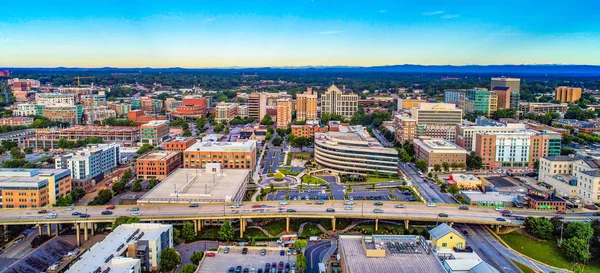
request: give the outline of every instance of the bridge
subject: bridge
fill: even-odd
[[[288,205],[281,205],[277,202],[245,203],[241,208],[230,208],[231,204],[219,203],[201,204],[197,207],[190,207],[186,204],[149,204],[134,206],[118,206],[112,210],[113,215],[101,215],[105,208],[100,206],[88,207],[83,206],[75,207],[73,211],[68,211],[64,208],[45,208],[50,212],[56,212],[56,218],[49,218],[47,213],[38,213],[39,209],[2,209],[0,216],[0,223],[6,226],[11,225],[37,225],[39,234],[43,234],[43,226],[46,226],[47,234],[50,235],[51,225],[57,225],[57,235],[61,225],[74,225],[79,245],[82,231],[84,240],[88,240],[88,233],[94,234],[96,224],[105,223],[113,223],[118,216],[131,216],[135,212],[128,210],[133,207],[139,208],[140,222],[154,222],[179,224],[188,221],[193,223],[197,232],[201,231],[204,220],[231,220],[239,222],[241,239],[246,229],[248,219],[256,219],[273,218],[286,219],[286,231],[290,231],[290,219],[301,218],[331,219],[334,232],[336,218],[365,219],[373,220],[377,231],[379,220],[388,220],[403,221],[407,229],[411,221],[447,223],[451,225],[455,223],[478,224],[491,226],[497,229],[503,226],[521,226],[523,221],[497,221],[501,214],[491,208],[471,206],[468,210],[459,210],[459,205],[439,204],[435,207],[430,207],[420,203],[383,202],[382,206],[375,206],[372,201],[356,201],[351,210],[346,210],[343,201],[328,201],[320,205],[310,201],[290,201]],[[551,217],[557,215],[553,212],[524,209],[512,212],[518,215]],[[575,213],[566,215],[565,220],[572,221],[582,221],[590,217],[591,213]],[[74,211],[90,214],[89,218],[82,218],[71,215]],[[405,208],[395,208],[396,204],[403,204]],[[440,213],[447,214],[447,217],[440,217]],[[376,213],[374,209],[379,209],[383,212]],[[327,209],[334,209],[334,212],[327,212]],[[296,210],[288,213],[288,209]]]
[[[3,141],[9,140],[17,142],[19,146],[23,146],[23,140],[27,138],[32,137],[35,135],[35,129],[25,129],[23,130],[13,131],[11,132],[0,134],[0,143]]]

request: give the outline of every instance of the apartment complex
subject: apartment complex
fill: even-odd
[[[57,198],[70,192],[72,188],[70,173],[69,169],[8,169],[4,168],[0,170],[0,191],[2,195],[0,199],[0,208],[37,208],[55,204]]]
[[[267,97],[266,93],[253,93],[248,95],[248,116],[254,118],[258,120],[261,120],[267,113]]]
[[[168,140],[164,142],[164,150],[171,151],[179,151],[183,152],[184,151],[188,148],[195,144],[197,140],[193,137],[176,137],[178,138],[173,138]]]
[[[581,98],[582,90],[582,88],[561,86],[556,88],[555,93],[555,100],[562,101],[560,102],[572,103],[580,99]]]
[[[369,174],[377,173],[382,174],[396,174],[398,166],[398,155],[397,150],[390,148],[385,148],[374,138],[370,136],[365,127],[359,126],[339,126],[339,131],[335,132],[331,131],[324,133],[315,133],[315,138],[314,142],[316,163],[335,172],[346,173]]]
[[[36,104],[21,103],[16,105],[16,109],[13,112],[13,116],[22,117],[34,116],[38,114]]]
[[[147,273],[158,270],[160,262],[160,255],[162,250],[173,247],[173,229],[172,225],[168,225],[151,223],[136,223],[132,224],[124,224],[120,225],[110,233],[101,241],[92,246],[89,250],[82,254],[78,261],[69,268],[66,272],[71,273],[78,273],[87,272],[91,273],[100,272]]]
[[[253,170],[256,163],[257,151],[257,144],[256,140],[248,140],[244,142],[197,142],[193,145],[184,151],[184,168],[205,168],[207,163],[219,163],[223,169],[244,169]]]
[[[393,122],[394,126],[396,140],[400,143],[403,143],[407,141],[412,142],[413,139],[417,138],[418,134],[418,129],[417,120],[410,117],[400,115],[396,115]]]
[[[321,114],[327,113],[334,114],[338,114],[343,116],[346,118],[351,118],[358,109],[358,95],[353,93],[347,94],[343,94],[345,93],[333,84],[327,89],[327,91],[321,95]]]
[[[531,113],[544,114],[553,112],[562,113],[566,112],[568,109],[568,104],[566,103],[554,104],[556,103],[541,103],[527,102],[523,102],[519,104],[519,111],[526,113]]]
[[[89,107],[85,107],[83,111],[83,121],[85,124],[92,125],[97,123],[101,123],[103,121],[108,118],[115,118],[116,116],[116,111],[108,108],[107,106],[91,106]]]
[[[503,126],[470,126],[462,125],[456,127],[456,144],[461,147],[469,151],[473,150],[473,137],[478,133],[505,133],[521,131],[525,130],[526,128],[525,124],[515,123],[510,123]]]
[[[102,94],[103,95],[97,94],[93,94],[89,95],[81,95],[80,98],[80,102],[86,107],[90,107],[105,106],[107,105],[106,96]]]
[[[318,120],[317,113],[318,102],[317,93],[313,93],[312,88],[308,87],[306,92],[296,95],[296,120],[300,121],[311,120]]]
[[[249,117],[248,110],[248,105],[238,105],[237,112],[237,116],[239,116],[241,118],[245,118]]]
[[[108,102],[107,104],[108,108],[115,111],[117,116],[120,117],[127,116],[130,111],[132,110],[131,105],[131,104],[124,103]]]
[[[75,98],[74,94],[49,93],[36,93],[35,99],[36,103],[36,104],[40,104],[49,105],[55,104],[74,105],[75,103]]]
[[[489,133],[481,132],[474,135],[472,147],[474,151],[482,157],[484,168],[489,169],[528,169],[533,168],[535,162],[542,157],[560,155],[561,139],[561,135],[554,132],[545,131],[539,132],[531,130],[522,130],[522,131],[498,133]]]
[[[421,159],[427,162],[429,171],[433,170],[435,165],[439,165],[442,166],[444,162],[450,164],[450,169],[455,170],[464,169],[466,166],[467,151],[464,149],[454,144],[443,139],[422,138],[413,140],[413,144],[415,149],[415,156],[417,159]]]
[[[290,125],[292,121],[293,107],[292,100],[290,99],[281,99],[276,101],[277,109],[277,117],[276,122],[277,128],[286,128]]]
[[[138,179],[145,179],[154,178],[158,180],[163,180],[175,170],[180,167],[182,157],[181,152],[177,151],[154,151],[150,153],[139,157],[136,161],[136,173]]]
[[[30,91],[34,89],[38,89],[40,86],[40,82],[39,80],[29,79],[24,79],[14,78],[8,80],[8,84],[11,85],[11,90],[14,91]]]
[[[140,140],[141,144],[149,144],[154,146],[162,144],[163,140],[169,135],[169,121],[165,120],[154,120],[140,126]]]
[[[74,126],[67,128],[56,128],[36,129],[34,137],[29,138],[24,141],[25,147],[30,147],[36,149],[42,149],[46,148],[53,149],[58,149],[58,141],[63,138],[69,141],[76,141],[91,137],[101,137],[104,143],[110,143],[115,142],[121,144],[121,146],[128,147],[136,146],[139,139],[139,128],[135,127],[98,126]]]
[[[32,124],[34,119],[32,118],[34,117],[10,117],[8,118],[0,118],[0,125],[13,126],[28,126]]]
[[[215,121],[221,122],[224,121],[228,122],[230,121],[237,116],[238,107],[238,103],[229,103],[221,102],[216,105],[216,114]]]
[[[62,122],[66,122],[72,125],[76,125],[81,123],[83,115],[83,105],[68,105],[62,104],[44,105],[36,104],[37,113],[53,121]]]
[[[517,78],[496,77],[491,79],[491,88],[493,89],[496,87],[509,87],[512,93],[516,94],[520,94],[520,80],[521,79]]]
[[[161,112],[164,107],[164,103],[162,100],[150,98],[148,97],[142,97],[139,99],[133,99],[131,100],[132,110],[140,110],[144,111],[144,113],[149,115],[152,114],[156,114]]]
[[[91,144],[86,148],[74,150],[66,154],[55,156],[55,169],[68,169],[70,172],[74,188],[81,188],[87,191],[90,189],[107,174],[115,170],[120,161],[120,146],[115,143],[109,144]]]

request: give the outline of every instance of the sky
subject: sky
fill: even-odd
[[[496,64],[600,64],[600,0],[541,0],[498,1],[470,0],[359,1],[291,0],[255,1],[219,0],[215,1],[139,0],[19,0],[4,1],[0,8],[0,67],[180,67],[195,68],[218,67],[313,66],[369,66],[403,64],[441,65]]]

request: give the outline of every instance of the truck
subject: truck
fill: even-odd
[[[277,243],[283,246],[291,247],[297,240],[298,238],[297,234],[293,234],[289,235],[282,235],[278,241],[277,239]]]
[[[512,215],[512,211],[510,210],[506,210],[502,211],[502,216],[505,217],[511,217]]]
[[[321,241],[321,238],[318,236],[310,236],[309,239],[309,241],[313,242],[317,242]]]

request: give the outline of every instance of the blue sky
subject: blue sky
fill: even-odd
[[[282,0],[274,1],[174,1],[82,0],[78,1],[56,0],[20,0],[4,2],[0,7],[0,66],[37,67],[71,66],[86,67],[114,66],[119,67],[240,67],[323,65],[356,65],[365,66],[395,64],[514,64],[535,63],[600,64],[600,1],[557,1],[553,0],[489,1],[425,1],[379,1],[375,0],[365,1]]]

